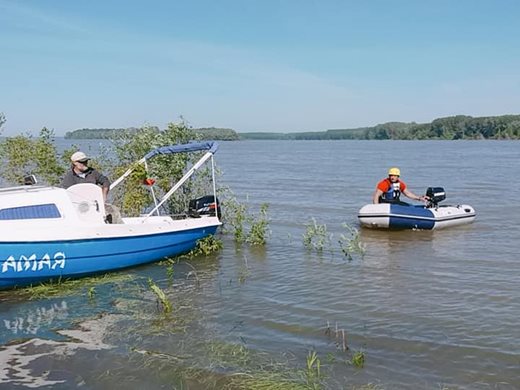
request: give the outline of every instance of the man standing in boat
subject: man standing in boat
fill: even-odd
[[[88,166],[88,162],[90,159],[87,155],[79,150],[71,155],[71,169],[67,172],[62,181],[61,185],[63,188],[67,188],[75,184],[84,183],[92,183],[101,186],[102,190],[103,198],[106,203],[110,185],[109,179],[94,168]]]
[[[373,204],[384,203],[406,204],[400,200],[400,195],[401,193],[412,200],[427,201],[429,197],[423,196],[419,196],[407,189],[407,185],[402,181],[400,179],[400,169],[395,167],[389,169],[388,173],[388,177],[380,181],[377,186],[373,196]]]

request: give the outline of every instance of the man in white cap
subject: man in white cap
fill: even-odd
[[[71,169],[66,174],[62,181],[61,185],[63,188],[67,188],[75,184],[84,183],[92,183],[102,187],[103,198],[106,203],[110,183],[109,179],[93,168],[88,166],[88,162],[90,159],[86,154],[80,151],[77,151],[71,155],[71,163],[72,161]]]

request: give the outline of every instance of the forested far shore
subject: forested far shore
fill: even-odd
[[[374,126],[350,129],[335,129],[313,132],[279,133],[256,132],[252,133],[239,133],[241,139],[260,140],[264,139],[283,140],[346,140],[350,139],[363,140],[425,140],[429,139],[442,140],[475,139],[520,139],[520,115],[509,115],[486,117],[475,117],[459,115],[451,117],[439,118],[429,123],[416,123],[390,122]]]
[[[111,129],[107,128],[95,129],[80,129],[68,132],[64,135],[66,139],[116,139],[124,133],[128,133],[130,134],[139,132],[139,128],[127,128]],[[208,128],[196,128],[192,129],[197,138],[203,140],[238,140],[239,136],[236,131],[226,128],[219,128],[212,127]],[[157,132],[161,131],[158,127],[154,126],[149,128]]]
[[[460,115],[450,117],[438,118],[429,123],[418,123],[390,122],[370,127],[347,129],[332,129],[324,131],[308,132],[280,133],[261,132],[239,133],[233,129],[212,127],[208,128],[197,128],[193,129],[198,139],[205,140],[337,140],[424,140],[432,139],[439,140],[480,139],[510,139],[515,140],[520,139],[520,115],[508,115],[484,117],[475,117]],[[129,128],[125,129],[81,129],[65,133],[65,139],[111,139],[116,138],[123,132],[137,132],[139,128]],[[160,131],[158,127],[153,127],[156,131]]]

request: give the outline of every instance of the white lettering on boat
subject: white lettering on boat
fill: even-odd
[[[15,272],[32,271],[40,271],[44,269],[54,270],[57,268],[65,269],[66,257],[64,252],[57,252],[52,256],[46,253],[39,258],[35,253],[29,256],[22,255],[17,259],[12,255],[2,262],[2,274],[10,270]]]

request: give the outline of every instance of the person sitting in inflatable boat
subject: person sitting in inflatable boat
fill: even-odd
[[[396,167],[391,167],[388,172],[388,177],[380,181],[377,186],[373,196],[373,204],[384,203],[389,203],[407,205],[407,203],[401,201],[400,198],[401,193],[413,200],[427,202],[430,198],[426,196],[419,196],[410,191],[405,183],[400,180],[400,169]]]

